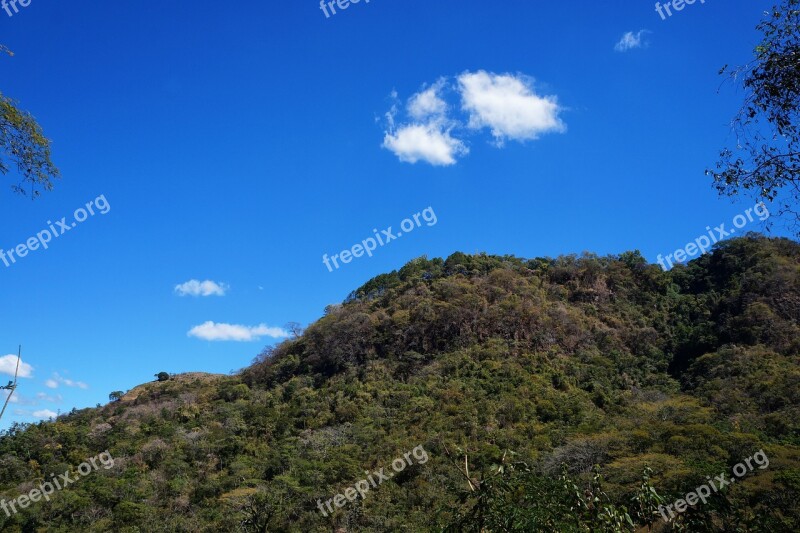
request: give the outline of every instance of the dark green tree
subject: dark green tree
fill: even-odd
[[[42,190],[53,190],[53,180],[59,178],[59,172],[51,159],[50,142],[44,135],[40,126],[30,113],[19,109],[17,103],[0,92],[0,174],[5,175],[11,172],[16,176],[12,191],[22,194],[30,193],[33,199],[39,195]],[[4,46],[0,44],[0,53],[13,54]]]
[[[714,184],[720,194],[726,196],[735,196],[745,192],[759,200],[770,202],[777,200],[778,214],[787,215],[793,224],[800,223],[800,212],[796,209],[800,198],[800,124],[797,119],[800,108],[800,0],[781,0],[756,28],[763,34],[763,40],[755,49],[755,59],[745,65],[729,70],[726,65],[720,72],[728,74],[733,83],[741,84],[745,92],[744,103],[732,124],[736,138],[736,147],[722,150],[715,170],[707,170],[705,174],[713,176]]]

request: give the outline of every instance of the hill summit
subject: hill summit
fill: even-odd
[[[46,499],[0,514],[1,531],[186,531],[800,531],[800,244],[753,234],[718,244],[712,253],[665,273],[635,251],[607,257],[591,255],[528,259],[504,256],[454,254],[446,259],[415,259],[399,270],[370,280],[295,338],[264,350],[250,366],[231,376],[195,373],[140,386],[105,406],[74,411],[53,422],[14,426],[0,438],[0,497],[18,502],[54,473],[70,472],[104,451],[114,458],[113,466],[94,470]],[[727,486],[710,486],[722,474],[730,480]]]

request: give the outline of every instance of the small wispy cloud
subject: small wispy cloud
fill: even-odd
[[[416,120],[422,121],[432,117],[440,117],[444,116],[447,110],[447,103],[439,96],[446,83],[445,79],[440,79],[438,82],[429,88],[421,91],[413,96],[409,101],[407,105],[407,110],[410,116]]]
[[[186,282],[175,286],[175,292],[180,296],[208,297],[209,296],[224,296],[229,287],[223,283],[219,283],[209,280],[201,281],[193,279]]]
[[[268,326],[264,324],[252,327],[248,326],[220,323],[216,323],[212,321],[208,321],[203,324],[193,327],[186,335],[209,341],[230,341],[245,342],[257,340],[263,337],[284,338],[289,336],[288,332],[281,328]]]
[[[53,419],[57,417],[57,413],[47,409],[38,410],[33,412],[32,415],[34,418],[43,419]]]
[[[463,142],[451,136],[451,130],[445,129],[442,123],[433,122],[428,124],[414,124],[401,126],[394,134],[387,132],[385,136],[383,146],[394,153],[402,162],[415,163],[423,161],[435,166],[447,166],[455,164],[458,156],[466,154],[468,150]]]
[[[39,405],[39,401],[21,394],[17,389],[10,398],[9,403],[18,405],[23,406],[34,406]],[[12,392],[8,390],[0,390],[0,404],[4,403],[8,397]]]
[[[59,414],[49,409],[44,409],[32,411],[28,409],[17,408],[12,411],[14,415],[28,418],[32,417],[41,420],[46,420],[55,419]],[[12,401],[13,403],[13,396]]]
[[[18,355],[11,354],[0,357],[0,373],[10,375],[12,378],[15,374],[17,363]],[[18,376],[24,378],[31,378],[34,368],[22,360],[20,360]]]
[[[0,390],[0,402],[4,402],[11,392],[12,391],[6,390]],[[11,403],[19,403],[19,401],[18,394],[14,394],[9,401]]]
[[[63,401],[63,397],[59,394],[53,396],[46,394],[48,393],[40,392],[36,394],[37,399],[50,403],[59,403]]]
[[[88,389],[89,387],[85,382],[77,381],[67,378],[61,376],[57,373],[53,373],[53,377],[45,381],[45,386],[52,389],[56,389],[62,384],[68,387],[73,387],[83,389]]]
[[[413,121],[396,126],[395,118],[398,113],[398,104],[394,105],[387,115],[388,129],[385,133],[383,147],[396,155],[400,161],[409,163],[426,162],[434,166],[447,166],[455,164],[459,156],[467,154],[469,150],[463,142],[452,135],[452,131],[457,124],[446,119],[448,105],[440,95],[445,85],[445,79],[440,79],[436,84],[413,95],[406,104],[406,112]],[[391,96],[397,98],[396,91]]]
[[[624,52],[633,49],[646,47],[648,43],[645,38],[646,34],[651,33],[646,30],[640,30],[634,33],[633,31],[626,32],[615,46],[614,49],[619,52]]]

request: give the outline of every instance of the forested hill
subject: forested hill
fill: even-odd
[[[800,531],[800,244],[750,235],[718,244],[713,253],[666,273],[634,251],[608,258],[591,255],[531,259],[455,253],[445,260],[421,258],[366,283],[296,338],[262,352],[253,364],[234,376],[197,375],[147,384],[103,407],[74,411],[51,423],[12,427],[0,440],[0,491],[6,500],[20,497],[54,473],[62,473],[107,450],[116,461],[10,516],[0,511],[1,531],[118,531],[122,532],[307,531]],[[669,505],[760,451],[769,461],[665,523],[660,506]],[[324,503],[405,455],[410,465],[330,512]],[[407,453],[424,449],[429,461]]]

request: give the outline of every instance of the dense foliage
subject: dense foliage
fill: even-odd
[[[296,337],[263,352],[251,366],[234,376],[184,375],[140,386],[106,406],[73,412],[51,423],[12,427],[0,440],[0,493],[8,500],[28,491],[51,472],[59,473],[108,448],[117,462],[9,518],[0,512],[2,531],[432,531],[799,531],[800,523],[800,244],[751,235],[718,244],[713,253],[666,273],[634,251],[610,258],[590,255],[532,259],[456,253],[445,260],[421,258],[368,282]],[[753,472],[667,525],[656,511],[762,449],[769,456],[770,468]],[[316,506],[417,446],[424,446],[431,460],[411,467],[325,518]]]

